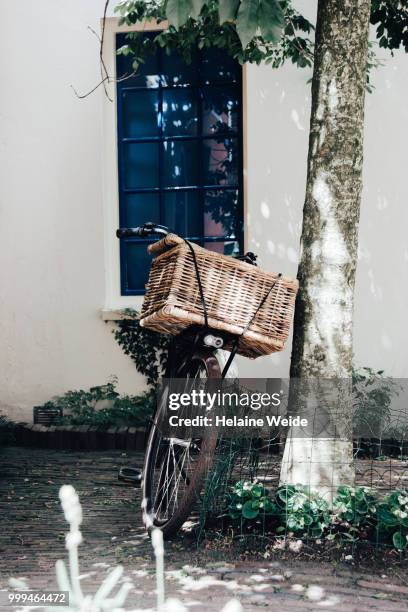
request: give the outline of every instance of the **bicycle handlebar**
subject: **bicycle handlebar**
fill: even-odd
[[[116,231],[116,236],[119,238],[133,237],[137,237],[142,238],[150,236],[154,234],[166,236],[169,232],[169,229],[165,226],[160,225],[152,222],[148,222],[143,225],[139,227],[131,228],[121,228]]]
[[[141,226],[133,228],[121,228],[116,231],[116,236],[119,238],[135,237],[144,238],[155,235],[167,236],[171,231],[165,226],[153,223],[154,222],[147,222]],[[251,252],[249,252],[237,258],[238,259],[252,265],[257,265],[256,263],[257,255]]]

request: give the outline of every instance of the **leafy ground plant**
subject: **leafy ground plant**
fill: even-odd
[[[267,489],[256,481],[253,482],[240,480],[234,486],[230,495],[228,511],[229,515],[232,519],[251,520],[258,519],[259,517],[272,516],[276,510],[275,506],[271,500]]]
[[[321,537],[330,523],[331,519],[327,502],[320,496],[316,493],[312,492],[309,488],[301,485],[286,485],[278,488],[276,495],[276,504],[278,508],[278,514],[281,525],[277,529],[277,533],[292,532],[295,536],[302,534],[308,537],[317,538]]]
[[[76,425],[119,426],[144,427],[153,413],[155,402],[155,395],[150,391],[134,396],[126,395],[120,396],[117,390],[117,380],[114,376],[104,385],[93,387],[88,390],[80,390],[70,391],[45,403],[43,408],[58,408],[62,410],[62,415],[59,419],[59,424]]]
[[[377,512],[378,524],[378,531],[379,537],[385,536],[392,539],[392,543],[396,549],[402,551],[408,549],[408,489],[391,492],[378,506]]]
[[[356,542],[360,540],[381,542],[387,545],[392,544],[399,552],[408,549],[408,489],[391,492],[380,502],[373,490],[367,487],[356,487],[342,486],[338,488],[331,509],[323,498],[302,485],[287,485],[279,487],[273,496],[259,481],[241,481],[235,484],[229,497],[228,513],[231,519],[238,520],[247,526],[259,526],[262,516],[270,518],[269,528],[271,532],[275,531],[277,535],[293,536],[299,538],[325,538],[330,541],[338,537],[339,541]]]
[[[375,527],[377,518],[377,499],[373,491],[367,487],[358,487],[340,486],[334,499],[332,511],[333,515],[332,521],[334,529],[326,536],[330,540],[334,539],[338,534],[350,541],[356,541],[362,537],[367,538],[371,535]]]

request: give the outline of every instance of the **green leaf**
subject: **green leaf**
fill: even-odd
[[[299,522],[296,517],[292,515],[289,515],[286,522],[287,528],[296,530],[300,528],[301,526],[300,520]]]
[[[399,531],[393,534],[393,543],[396,549],[399,550],[404,550],[407,546],[408,542],[406,536],[404,535]]]
[[[398,524],[398,519],[389,511],[385,505],[386,504],[383,504],[378,507],[377,514],[379,523],[384,525],[385,528],[394,526]]]
[[[313,521],[313,519],[310,515],[306,514],[304,516],[304,523],[307,527],[308,526],[312,525]]]
[[[277,0],[259,0],[258,17],[258,22],[263,38],[268,41],[275,43],[279,41],[281,36],[282,28],[284,24],[284,19],[281,7]]]
[[[245,49],[249,43],[254,37],[258,27],[258,14],[259,0],[242,0],[238,11],[237,22],[237,31],[243,48]]]
[[[254,485],[252,488],[252,493],[254,497],[261,497],[261,496],[263,493],[263,487],[260,485]]]
[[[295,487],[292,485],[288,485],[278,489],[277,494],[278,498],[284,502],[287,503],[287,502],[295,493]]]
[[[235,20],[240,0],[219,0],[219,20],[220,24],[221,24],[227,21],[231,21]]]
[[[192,0],[167,0],[165,11],[169,24],[173,26],[178,29],[186,23],[193,11],[193,4]]]
[[[259,510],[253,508],[252,501],[247,501],[243,506],[242,510],[242,514],[244,518],[249,519],[253,519],[257,517],[259,513]]]

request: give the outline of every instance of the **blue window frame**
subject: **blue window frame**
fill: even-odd
[[[242,252],[243,242],[242,97],[242,67],[224,51],[212,49],[195,52],[192,63],[187,65],[175,52],[169,56],[161,49],[149,57],[137,74],[129,78],[120,78],[132,74],[131,58],[117,55],[117,108],[118,130],[119,204],[120,227],[134,227],[150,220],[168,226],[175,232],[212,250],[230,255]],[[121,295],[143,295],[151,259],[146,252],[147,244],[152,240],[121,239]],[[126,43],[125,34],[117,34],[116,41],[117,49]]]

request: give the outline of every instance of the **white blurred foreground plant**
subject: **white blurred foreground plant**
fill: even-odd
[[[69,593],[69,606],[62,609],[74,612],[96,612],[122,610],[129,592],[133,586],[129,581],[119,587],[119,581],[123,573],[123,566],[118,566],[110,572],[94,595],[85,595],[81,589],[79,567],[78,548],[82,541],[82,535],[79,528],[82,522],[82,510],[77,493],[72,485],[65,485],[60,488],[59,495],[66,520],[69,524],[70,529],[66,536],[65,542],[69,557],[69,572],[63,560],[56,561],[56,575],[58,588]],[[163,536],[161,530],[155,529],[152,533],[152,542],[156,563],[157,612],[188,612],[187,608],[177,599],[171,599],[165,600],[164,575],[164,553]],[[238,600],[232,599],[220,612],[242,612],[242,606]],[[29,589],[25,581],[11,578],[9,582],[11,586],[17,589]],[[61,612],[61,607],[45,607],[46,612]],[[112,593],[117,586],[116,594]]]

